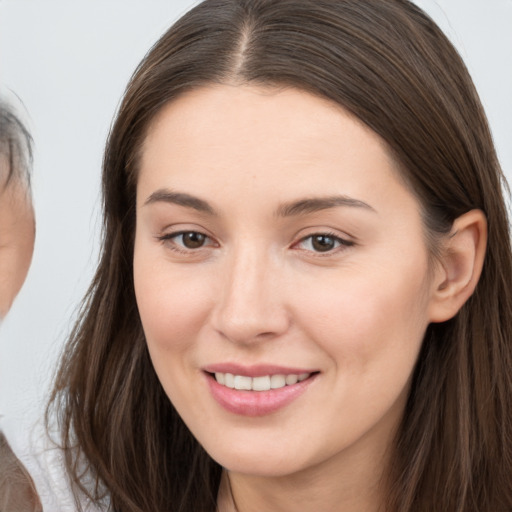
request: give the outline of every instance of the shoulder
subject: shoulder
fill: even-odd
[[[12,451],[3,433],[0,432],[0,510],[15,510],[21,512],[42,512],[42,507],[33,482],[28,472]]]

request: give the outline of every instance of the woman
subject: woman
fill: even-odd
[[[155,45],[132,76],[109,137],[104,160],[104,237],[101,261],[62,362],[50,411],[60,415],[67,470],[78,498],[121,511],[177,510],[202,511],[302,510],[385,511],[504,511],[512,509],[511,316],[511,251],[506,211],[501,191],[503,181],[482,107],[461,59],[433,22],[408,1],[207,0],[185,15]]]

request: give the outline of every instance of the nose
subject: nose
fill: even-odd
[[[222,336],[235,343],[248,344],[277,337],[286,332],[290,323],[289,313],[285,304],[282,273],[279,263],[267,255],[247,247],[235,252],[227,261],[224,275],[219,277],[221,284],[219,297],[213,315],[213,323],[215,328]]]

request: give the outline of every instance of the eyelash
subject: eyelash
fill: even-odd
[[[305,242],[309,240],[311,245],[314,243],[314,238],[316,237],[320,238],[321,237],[330,239],[337,245],[331,249],[324,251],[317,251],[309,249],[302,249],[298,248],[297,250],[302,250],[313,253],[317,257],[326,257],[331,256],[350,247],[355,245],[355,243],[349,240],[342,238],[334,233],[330,232],[318,232],[312,233],[300,239],[299,241],[292,245],[292,248],[296,248]]]
[[[184,254],[188,254],[196,252],[209,246],[215,244],[202,245],[194,249],[185,247],[183,244],[179,244],[175,241],[178,237],[191,234],[198,235],[211,242],[213,242],[211,238],[207,235],[199,231],[189,230],[184,230],[176,232],[168,233],[156,238],[163,243],[169,248],[174,251]]]
[[[292,249],[300,250],[314,254],[317,257],[327,257],[354,245],[354,242],[342,238],[331,232],[315,232],[302,238],[291,246]],[[184,230],[176,232],[170,233],[157,237],[158,240],[165,244],[172,250],[184,254],[188,254],[199,251],[207,247],[216,245],[209,236],[199,231],[189,230]],[[334,247],[325,251],[316,251],[313,249],[301,249],[299,246],[308,240],[311,240],[310,244],[314,245],[314,237],[330,239],[334,243]],[[198,235],[206,241],[210,240],[210,243],[201,245],[196,248],[186,248],[183,243],[178,243],[174,240],[185,235]]]

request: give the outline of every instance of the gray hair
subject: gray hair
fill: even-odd
[[[12,180],[16,180],[26,184],[28,189],[30,185],[30,173],[32,165],[33,155],[33,140],[31,134],[14,109],[6,100],[0,97],[0,156],[6,157],[7,165],[7,176],[5,176],[5,171],[0,168],[0,180],[6,187]]]

